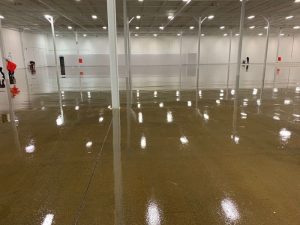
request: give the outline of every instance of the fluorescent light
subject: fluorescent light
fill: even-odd
[[[206,34],[201,34],[202,37],[206,36],[204,35]]]
[[[160,30],[164,30],[164,27],[162,26],[159,27]]]
[[[4,16],[0,15],[0,19],[4,19]]]
[[[189,29],[192,30],[196,27],[193,26],[190,26]]]
[[[256,27],[254,26],[250,26],[249,29],[254,29]]]
[[[281,33],[280,36],[285,36],[285,34],[283,33]]]
[[[300,26],[294,26],[293,29],[300,29]]]
[[[225,26],[221,26],[220,29],[223,30],[225,29]]]
[[[229,35],[226,33],[222,35],[225,37],[227,37]]]
[[[107,29],[107,26],[105,26],[101,27],[105,30]]]
[[[136,19],[141,19],[141,17],[142,16],[138,15],[137,14]]]
[[[300,1],[300,0],[295,0],[295,3],[299,3]]]
[[[91,15],[92,19],[96,20],[98,18],[97,15],[92,15],[92,17]]]
[[[168,18],[169,20],[173,20],[174,18],[174,16],[173,15],[169,15]]]
[[[72,26],[68,26],[68,29],[71,30],[74,28]]]
[[[178,32],[177,36],[181,36],[180,32],[179,34]]]
[[[259,33],[258,36],[263,36],[263,33]]]
[[[216,16],[212,15],[209,15],[207,18],[210,20],[214,18]]]
[[[83,37],[87,37],[87,34],[83,34]]]
[[[143,0],[138,0],[139,2],[143,2]]]
[[[154,37],[157,37],[159,35],[157,34],[153,34]]]
[[[237,33],[236,32],[235,36],[239,36],[241,34]]]
[[[248,15],[248,19],[250,19],[250,20],[255,18],[255,16],[253,15],[249,16]]]
[[[53,23],[53,17],[50,15],[44,15],[45,18],[51,23]]]
[[[141,28],[137,26],[136,25],[135,29],[138,30]]]
[[[135,37],[139,36],[137,35],[139,34],[135,34]]]
[[[286,20],[292,19],[294,16],[290,15],[290,16],[285,17]]]

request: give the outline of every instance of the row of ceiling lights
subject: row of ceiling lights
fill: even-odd
[[[292,15],[285,17],[286,20],[290,20],[291,19],[295,17]],[[92,19],[97,20],[98,18],[98,16],[96,15],[91,15]],[[173,20],[174,18],[174,16],[173,15],[169,15],[168,18],[169,20]],[[249,16],[248,17],[249,21],[250,20],[255,18],[255,16],[253,15]],[[208,16],[209,21],[210,20],[214,18],[214,15],[212,15]],[[142,17],[139,15],[138,14],[135,18],[139,20]],[[165,28],[164,26],[160,26],[159,28],[160,30],[164,30]],[[293,29],[300,29],[300,26],[294,26]],[[71,26],[66,27],[70,30],[71,30],[74,28]],[[189,29],[192,30],[196,27],[193,26],[190,26]],[[191,0],[181,0],[184,2],[191,2]],[[107,30],[107,26],[105,26],[101,27],[105,30]],[[225,26],[221,26],[220,29],[223,30],[225,29]],[[254,26],[250,26],[249,29],[253,29],[256,27]],[[138,30],[141,28],[138,26],[136,26],[135,29]],[[298,3],[300,2],[300,0],[296,0],[293,2]],[[0,19],[4,19],[4,16],[0,15]],[[75,0],[76,2],[80,2],[82,0]],[[154,37],[158,36],[157,34],[153,34]],[[139,2],[143,2],[143,0],[138,0]],[[261,36],[264,34],[260,33],[259,36]],[[87,35],[85,34],[82,36],[86,37]],[[224,34],[224,36],[227,36],[229,34]],[[236,34],[237,37],[240,34]],[[178,34],[176,35],[180,36],[180,34]],[[267,29],[267,27],[264,28]],[[239,0],[241,1],[243,0]],[[136,35],[137,37],[137,34]]]

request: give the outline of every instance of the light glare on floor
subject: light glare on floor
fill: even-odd
[[[182,136],[181,138],[180,136],[180,140],[182,144],[188,144],[189,142],[186,136]]]
[[[221,205],[223,213],[226,218],[229,222],[233,222],[237,221],[240,217],[240,215],[237,207],[235,203],[230,199],[226,198],[227,199],[222,200]]]
[[[146,216],[147,225],[161,225],[160,211],[158,205],[154,202],[151,201],[147,207],[147,211]]]
[[[168,111],[167,114],[167,121],[168,123],[172,123],[173,121],[173,116],[171,111]]]
[[[35,150],[35,145],[34,144],[30,144],[25,147],[25,152],[28,153],[33,153]]]
[[[90,141],[86,143],[86,148],[91,148],[93,144],[91,141]]]
[[[139,123],[143,123],[143,116],[142,112],[139,112],[138,115],[138,119]]]
[[[145,149],[147,144],[146,139],[146,137],[144,136],[141,137],[140,145],[142,149]]]
[[[47,214],[44,219],[41,225],[52,225],[54,217],[54,215],[52,214]]]

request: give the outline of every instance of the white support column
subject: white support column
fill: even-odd
[[[265,17],[263,18],[266,20],[267,24],[267,33],[266,42],[265,51],[264,60],[263,71],[262,84],[260,96],[260,100],[262,100],[264,87],[265,83],[266,70],[267,62],[268,53],[269,43],[270,28],[270,24],[269,20]]]
[[[179,88],[180,92],[182,88],[182,70],[183,72],[182,66],[182,62],[183,46],[183,33],[181,30],[180,37],[180,73],[179,84]]]
[[[60,111],[61,115],[59,115],[63,118],[64,117],[63,112],[62,100],[61,91],[59,76],[59,70],[58,63],[57,59],[58,59],[57,55],[56,42],[55,35],[54,20],[52,16],[46,15],[45,16],[45,17],[49,22],[51,25],[52,37],[53,41],[54,57],[56,58],[54,58],[56,69],[56,78],[58,90],[59,99]]]
[[[6,73],[5,80],[6,89],[8,100],[9,108],[10,118],[12,123],[16,123],[15,122],[14,105],[13,104],[10,89],[10,84],[9,77],[8,73]],[[3,71],[4,73],[8,71],[6,69],[5,62],[2,60],[5,60],[5,51],[3,35],[2,24],[2,19],[0,19],[0,43],[1,59],[3,66]]]
[[[82,86],[81,72],[80,70],[81,66],[79,61],[80,57],[79,39],[78,38],[78,32],[76,29],[75,34],[76,47],[77,53],[77,67],[79,76],[80,90],[80,97],[82,103],[83,101]]]
[[[118,72],[118,68],[117,47],[117,38],[116,17],[116,1],[114,0],[107,0],[107,6],[108,28],[109,40],[110,66],[111,86],[112,104],[112,108],[115,109],[120,109],[119,90],[119,82],[118,78],[119,78]]]
[[[236,75],[235,94],[234,104],[233,123],[233,135],[237,135],[235,133],[237,132],[235,128],[236,128],[237,118],[238,109],[239,91],[240,72],[241,66],[242,47],[243,43],[244,26],[245,16],[245,12],[246,0],[242,0],[241,11],[240,24],[240,28],[239,35],[240,33],[239,40],[238,51],[237,66]]]
[[[200,66],[201,50],[201,41],[202,25],[202,19],[203,18],[199,17],[198,24],[199,25],[198,32],[198,43],[197,60],[196,77],[196,102],[195,106],[197,110],[198,108],[198,101],[199,85],[200,70]]]
[[[231,58],[232,42],[232,35],[233,33],[231,28],[230,33],[229,48],[228,63],[227,78],[227,85],[226,94],[226,98],[228,101],[229,91],[229,84],[230,76],[231,62]]]
[[[274,75],[273,84],[273,88],[275,88],[276,76],[278,67],[276,66],[278,66],[278,62],[280,61],[278,61],[280,46],[281,30],[281,29],[280,27],[278,36],[277,41],[277,45],[276,56],[274,70]]]
[[[24,66],[25,76],[27,88],[28,96],[29,104],[31,101],[31,97],[29,84],[28,77],[28,73],[26,60],[25,56],[24,47],[23,37],[24,31],[22,30],[18,31],[20,32],[20,36],[21,48],[22,55]]]

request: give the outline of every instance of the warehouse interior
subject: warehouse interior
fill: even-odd
[[[0,182],[0,225],[190,225],[259,225],[299,225],[300,218],[300,0],[0,0],[0,7]]]

